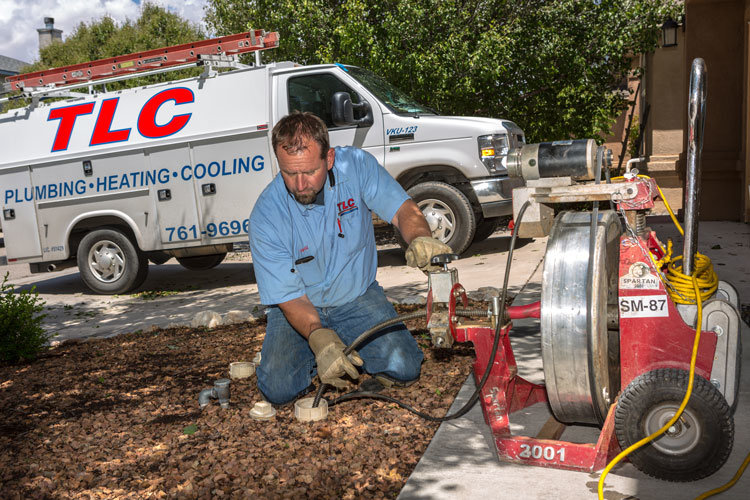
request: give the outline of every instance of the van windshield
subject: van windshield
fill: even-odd
[[[418,103],[411,97],[381,77],[365,69],[353,66],[345,66],[346,70],[364,86],[389,107],[394,112],[398,114],[426,114],[437,115],[437,112],[433,109]]]

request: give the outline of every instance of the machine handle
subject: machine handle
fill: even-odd
[[[442,265],[444,266],[455,260],[459,259],[459,254],[440,254],[435,256],[431,260],[431,264],[436,265]]]
[[[683,257],[683,274],[692,275],[694,268],[694,259],[697,248],[701,174],[701,160],[705,120],[706,84],[706,67],[703,58],[697,58],[692,61],[688,107],[688,134],[687,165],[685,199],[685,223]]]

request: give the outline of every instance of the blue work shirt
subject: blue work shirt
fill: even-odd
[[[343,305],[362,295],[376,278],[377,256],[371,211],[387,222],[391,221],[400,207],[409,197],[403,189],[377,161],[371,154],[356,147],[335,147],[335,160],[332,168],[334,183],[327,177],[323,189],[323,204],[300,205],[288,191],[280,172],[260,195],[251,213],[249,236],[255,274],[262,303],[266,305],[278,304],[306,295],[315,307],[330,307]]]

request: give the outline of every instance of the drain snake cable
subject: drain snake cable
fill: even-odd
[[[501,329],[505,326],[503,319],[505,315],[508,283],[517,236],[519,226],[524,214],[530,204],[527,200],[522,206],[519,212],[516,223],[513,229],[507,257],[503,286],[500,301],[500,309],[494,332],[494,337],[490,356],[484,373],[468,401],[459,409],[453,413],[439,418],[420,411],[397,399],[377,392],[355,391],[345,394],[328,403],[329,407],[351,399],[368,398],[381,400],[395,404],[426,420],[434,422],[442,422],[451,420],[461,417],[471,409],[479,399],[481,392],[489,377],[499,345]],[[344,355],[348,354],[371,336],[384,328],[398,323],[404,320],[426,316],[426,311],[421,311],[399,316],[374,326],[360,335],[344,350]],[[312,407],[317,407],[328,384],[321,383],[313,400]],[[456,309],[456,314],[466,316],[477,316],[486,312],[476,310]]]
[[[681,416],[690,399],[694,381],[696,359],[701,336],[702,318],[702,302],[713,294],[718,286],[718,279],[708,257],[697,252],[695,256],[695,267],[692,277],[682,273],[682,266],[676,263],[682,256],[672,258],[672,241],[668,240],[667,250],[661,248],[665,256],[656,261],[651,252],[647,252],[674,302],[685,304],[697,304],[697,318],[696,329],[691,357],[687,389],[682,402],[674,416],[662,427],[650,435],[635,443],[619,453],[603,470],[598,482],[598,500],[604,500],[603,493],[604,480],[613,467],[629,454],[657,438],[669,429]],[[731,488],[738,480],[750,461],[749,453],[731,481],[722,486],[701,494],[696,500],[702,500]],[[661,189],[656,186],[672,220],[680,234],[684,236],[684,232]],[[660,269],[666,263],[668,267],[668,278],[664,277]],[[614,177],[612,181],[624,179],[626,177]],[[637,177],[649,179],[650,177],[641,175]]]

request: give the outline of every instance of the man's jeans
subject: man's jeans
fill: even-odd
[[[257,381],[259,389],[268,401],[274,404],[284,404],[292,401],[311,384],[312,377],[317,374],[315,357],[306,340],[288,322],[278,305],[267,309],[267,330],[261,353],[261,363],[257,370]],[[384,374],[403,382],[413,381],[419,377],[423,354],[411,334],[400,322],[373,335],[356,349],[364,363],[362,370],[369,374]],[[382,288],[375,281],[362,296],[349,303],[337,307],[317,308],[323,328],[333,329],[346,345],[350,345],[359,335],[377,324],[397,316],[393,307],[387,300]]]

